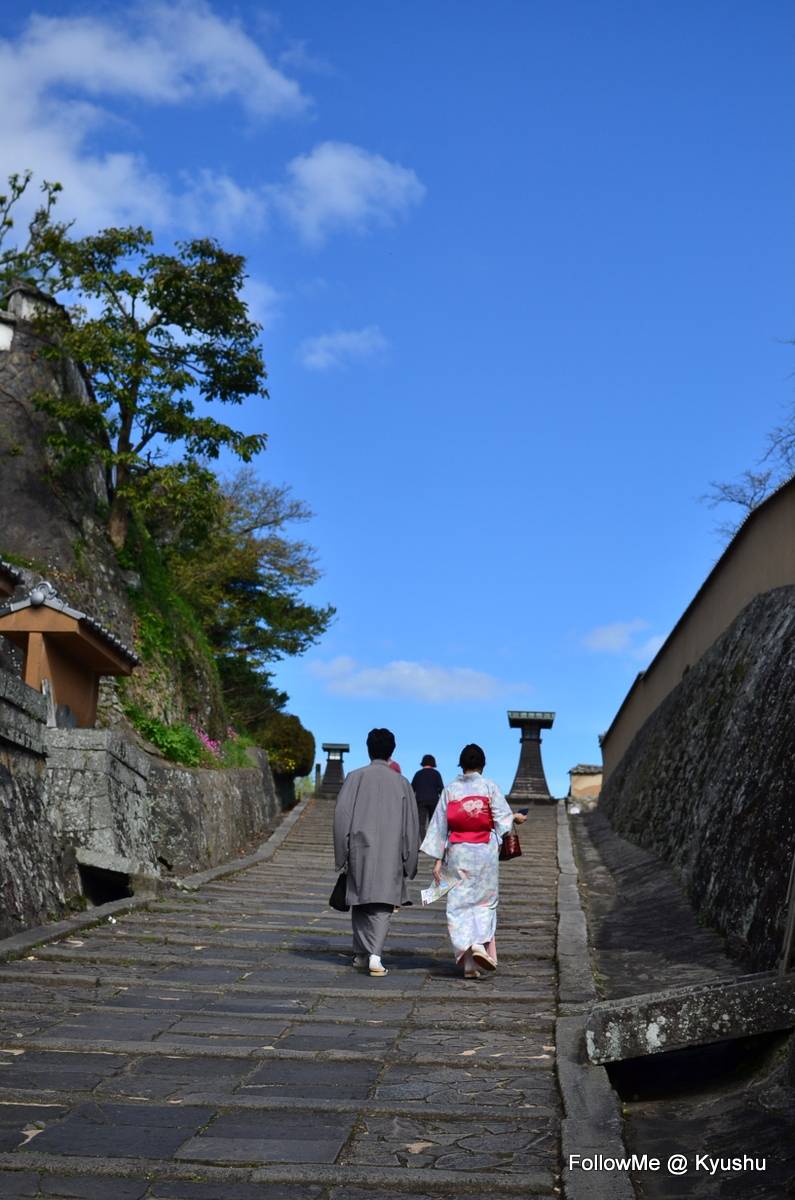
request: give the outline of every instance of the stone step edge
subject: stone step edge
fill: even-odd
[[[208,966],[242,970],[271,970],[276,977],[281,967],[257,966],[257,959],[266,959],[268,954],[285,952],[295,948],[295,943],[272,943],[258,951],[252,946],[250,958],[217,958],[207,955],[197,958],[198,951],[191,955],[178,952],[161,956],[154,960],[146,957],[146,945],[141,943],[141,963],[149,966],[178,967]],[[78,953],[79,948],[62,948],[50,944],[39,948],[40,953],[34,956],[38,961],[49,962],[108,964],[130,964],[130,957],[122,946],[116,951],[101,949],[87,953]],[[430,958],[436,963],[451,963],[452,956],[449,950],[434,950],[422,948],[403,948],[387,946],[383,952],[387,966],[399,958]],[[539,950],[518,955],[504,953],[500,961],[504,964],[547,963],[555,961],[555,952],[552,948],[544,952]],[[350,953],[340,953],[338,967],[350,965]],[[302,949],[333,953],[324,947],[307,946]],[[425,967],[415,967],[419,972]]]
[[[503,1106],[474,1103],[468,1107],[433,1104],[424,1101],[352,1100],[336,1100],[308,1097],[249,1096],[241,1094],[218,1094],[195,1091],[180,1097],[178,1102],[168,1101],[173,1107],[209,1106],[220,1112],[241,1109],[268,1112],[320,1112],[325,1113],[346,1112],[377,1116],[399,1116],[445,1120],[470,1120],[474,1118],[501,1121],[516,1120],[517,1113],[531,1117],[541,1109],[550,1120],[560,1121],[559,1105],[546,1103]],[[116,1105],[123,1103],[140,1106],[144,1104],[163,1103],[149,1098],[134,1099],[123,1093],[87,1091],[75,1089],[65,1092],[3,1087],[0,1091],[0,1104],[53,1105],[68,1107],[86,1103]]]
[[[579,890],[579,874],[573,848],[567,812],[563,804],[557,814],[559,876],[558,889],[558,914],[559,1013],[554,1038],[557,1047],[556,1070],[564,1114],[560,1129],[563,1189],[566,1200],[634,1200],[636,1194],[628,1173],[622,1170],[606,1173],[570,1169],[571,1156],[597,1150],[605,1155],[620,1158],[626,1157],[620,1101],[613,1089],[605,1069],[589,1063],[585,1051],[585,1017],[572,1010],[584,1004],[590,1006],[597,995],[590,956],[587,921]]]
[[[0,1046],[0,1050],[13,1051],[117,1054],[131,1057],[229,1059],[261,1061],[274,1060],[341,1062],[372,1062],[392,1065],[449,1066],[465,1056],[462,1052],[449,1051],[437,1054],[401,1054],[399,1049],[382,1053],[352,1050],[295,1050],[267,1046],[259,1047],[192,1045],[164,1042],[144,1042],[98,1039],[51,1039],[39,1041],[21,1038],[6,1046]],[[469,1054],[461,1065],[498,1070],[505,1065],[498,1060],[507,1058],[520,1071],[549,1070],[554,1064],[554,1054],[547,1053],[517,1062],[507,1051],[481,1057]]]
[[[343,927],[326,927],[307,924],[280,925],[227,929],[196,926],[192,938],[181,926],[122,926],[123,932],[107,930],[103,927],[92,931],[94,938],[106,943],[122,941],[139,945],[191,945],[201,938],[208,946],[261,951],[275,944],[295,944],[295,938],[282,937],[281,943],[265,941],[259,944],[251,938],[243,939],[239,935],[249,932],[257,937],[262,936],[292,934],[299,938],[315,938],[327,941],[344,939],[350,944],[350,929]],[[417,947],[403,948],[406,942],[419,943],[420,948],[433,946],[432,954],[452,956],[446,930],[425,928],[414,930],[401,928],[390,931],[390,946],[392,954],[417,952]],[[523,948],[554,940],[554,929],[550,928],[531,933],[507,932],[501,928],[502,941],[515,941]],[[501,951],[501,958],[522,956],[516,949]],[[49,942],[48,946],[56,945],[60,942]],[[403,944],[396,939],[406,939]]]
[[[403,1167],[287,1165],[234,1167],[205,1164],[198,1160],[179,1161],[125,1158],[107,1159],[62,1155],[49,1155],[30,1151],[22,1155],[18,1153],[0,1153],[0,1168],[15,1171],[56,1173],[67,1178],[86,1176],[109,1178],[144,1178],[154,1182],[170,1180],[203,1182],[301,1184],[325,1186],[374,1186],[416,1194],[418,1189],[459,1197],[486,1191],[494,1196],[497,1179],[503,1196],[552,1195],[557,1194],[553,1175],[543,1172],[511,1175],[494,1172],[455,1172]]]
[[[105,922],[110,916],[146,907],[154,903],[157,898],[148,894],[110,902],[57,922],[37,926],[0,940],[0,962],[18,957],[26,951],[64,936]],[[166,880],[160,881],[168,890],[165,894],[178,890],[193,891],[205,880],[232,874],[254,863],[268,861],[284,841],[305,810],[311,798],[305,798],[285,815],[277,827],[252,855],[179,880]]]
[[[301,994],[337,998],[400,1000],[419,1000],[455,1004],[486,1003],[525,1003],[530,1000],[554,1002],[554,994],[549,986],[539,986],[536,992],[518,991],[491,991],[489,979],[465,981],[460,977],[444,977],[447,984],[460,985],[462,990],[456,994],[427,992],[424,987],[401,990],[394,987],[381,987],[379,981],[357,988],[302,985]],[[159,981],[155,976],[150,983],[124,976],[97,976],[89,972],[81,973],[32,972],[22,969],[0,971],[0,982],[4,980],[52,987],[73,986],[88,988],[111,987],[115,989],[132,987],[153,989],[159,987],[199,994],[220,995],[285,995],[285,986],[247,983],[197,984],[192,981]]]
[[[334,925],[321,930],[336,935],[341,928],[347,932],[350,924],[349,915],[341,913],[335,916],[332,910],[323,911],[277,910],[268,909],[269,915],[255,919],[228,917],[223,920],[211,920],[211,914],[192,912],[190,923],[192,928],[199,930],[246,932],[267,932],[272,930],[300,928],[313,929],[318,927],[294,921],[287,923],[286,918],[295,916],[304,919],[333,921]],[[183,909],[165,911],[152,906],[142,918],[134,918],[127,923],[127,928],[136,930],[146,928],[165,931],[183,928],[187,923]],[[548,920],[537,919],[538,923],[534,925],[529,921],[513,922],[501,919],[499,923],[501,933],[520,931],[520,936],[527,936],[528,929],[533,935],[546,936],[555,923],[555,915],[552,911]],[[429,917],[421,922],[411,917],[411,927],[432,931],[432,935],[436,935],[437,928],[446,936],[447,932],[444,917],[439,920]],[[407,927],[396,914],[390,929],[403,932]]]
[[[282,1021],[291,1025],[306,1025],[310,1030],[313,1025],[334,1025],[342,1028],[366,1026],[376,1030],[380,1028],[399,1028],[403,1031],[413,1029],[438,1029],[441,1023],[439,1018],[416,1016],[410,1012],[392,1019],[358,1016],[342,1016],[284,1010],[258,1013],[218,1010],[209,1013],[199,1009],[182,1009],[160,1006],[154,1003],[145,1007],[126,1007],[122,1005],[88,1004],[74,1017],[112,1013],[133,1017],[155,1013],[174,1016],[174,1023],[191,1018],[206,1019],[275,1022]],[[541,1023],[553,1035],[555,1019],[554,1012],[544,1013],[530,1013],[522,1017],[502,1017],[499,1023],[481,1021],[469,1027],[475,1032],[515,1030],[520,1033]],[[196,1037],[240,1037],[255,1036],[257,1030],[236,1033],[218,1031],[196,1032]],[[61,1015],[52,1018],[52,1025],[41,1029],[33,1036],[40,1036],[67,1019]],[[5,1009],[0,998],[0,1015],[6,1012],[18,1017],[18,1007]]]

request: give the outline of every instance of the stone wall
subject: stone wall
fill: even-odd
[[[204,868],[226,861],[264,835],[281,812],[267,758],[263,751],[253,751],[251,768],[223,770],[189,770],[151,756],[124,735],[107,730],[47,728],[45,698],[13,676],[0,669],[0,938],[60,915],[68,903],[81,895],[80,865],[127,877],[133,891],[150,888],[166,875]]]
[[[47,765],[47,784],[51,824],[62,843],[76,847],[78,862],[134,876],[157,876],[158,866],[152,838],[151,801],[148,791],[151,758],[120,733],[87,728],[46,729]]]
[[[259,837],[274,821],[281,810],[266,754],[262,750],[251,751],[252,768],[223,771],[180,767],[153,760],[149,781],[151,828],[155,854],[165,869],[180,872],[206,868],[231,858],[244,846]]]
[[[12,294],[8,310],[0,313],[0,555],[22,564],[27,585],[47,577],[72,606],[100,621],[127,645],[135,646],[146,585],[138,571],[123,569],[105,528],[110,499],[104,471],[98,459],[68,471],[58,462],[48,441],[51,424],[36,402],[43,393],[72,397],[89,406],[95,402],[81,368],[68,360],[54,361],[41,355],[41,341],[33,321],[35,302],[23,291]],[[216,735],[227,726],[215,662],[187,624],[180,623],[176,652],[150,650],[133,676],[122,684],[126,698],[168,724],[193,718]],[[106,677],[101,688],[98,718],[100,725],[123,730],[128,727],[119,700],[116,681]],[[16,670],[15,660],[0,643],[0,669]]]
[[[785,897],[795,839],[795,587],[781,587],[756,597],[691,669],[640,728],[603,789],[599,806],[619,834],[661,855],[674,866],[699,914],[728,938],[728,945],[753,969],[772,968],[782,946]]]
[[[0,935],[5,936],[41,922],[47,915],[60,912],[64,906],[67,885],[76,886],[75,856],[64,855],[49,821],[46,785],[46,751],[44,741],[46,714],[46,700],[11,675],[0,671]]]
[[[31,564],[32,576],[47,576],[75,607],[87,612],[113,630],[127,645],[133,643],[134,619],[122,571],[103,527],[109,499],[103,471],[98,461],[72,472],[55,471],[53,455],[47,443],[48,419],[36,406],[36,396],[45,393],[77,396],[87,405],[93,402],[82,372],[71,362],[54,363],[41,357],[39,337],[27,317],[31,315],[24,305],[24,297],[13,296],[9,312],[0,312],[0,325],[8,334],[5,349],[0,345],[0,501],[2,508],[0,551]]]

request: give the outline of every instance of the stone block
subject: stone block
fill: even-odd
[[[45,732],[48,755],[47,782],[52,823],[59,836],[78,850],[78,860],[88,865],[140,876],[157,876],[159,872],[151,835],[151,810],[148,793],[150,758],[130,740],[117,732],[91,729],[50,729]]]
[[[598,1064],[660,1053],[671,1050],[788,1029],[795,1027],[795,974],[782,976],[770,974],[664,991],[596,1004],[589,1013],[586,1023],[586,1043],[589,1059]]]
[[[41,757],[45,754],[44,731],[46,720],[46,701],[44,697],[8,672],[0,670],[0,741]]]

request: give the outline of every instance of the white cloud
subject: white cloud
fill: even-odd
[[[265,331],[272,327],[278,316],[283,295],[275,288],[262,279],[248,277],[245,282],[242,293],[243,298],[247,304],[250,318],[259,323]]]
[[[26,65],[28,81],[40,90],[61,86],[72,87],[86,95],[125,95],[157,103],[181,103],[188,99],[234,99],[257,118],[296,114],[308,105],[297,83],[272,66],[262,51],[234,19],[217,16],[203,0],[184,0],[179,3],[150,3],[128,8],[125,21],[97,17],[32,17],[15,52],[6,42],[5,48],[15,62]]]
[[[583,644],[592,651],[612,653],[621,653],[629,650],[635,634],[648,628],[648,622],[639,618],[630,621],[618,622],[597,627],[592,630],[583,637]]]
[[[486,673],[463,667],[447,667],[431,664],[400,660],[390,662],[378,667],[362,666],[349,656],[340,656],[328,662],[316,662],[308,664],[309,671],[334,694],[359,698],[380,698],[405,699],[433,704],[493,700],[508,691],[526,690],[526,685],[508,684]]]
[[[309,51],[307,41],[298,39],[290,42],[287,48],[279,56],[278,60],[280,65],[290,70],[327,76],[332,76],[336,74],[334,68],[325,60]]]
[[[181,224],[196,232],[206,231],[208,227],[223,234],[242,227],[249,230],[258,229],[264,224],[267,212],[266,202],[261,190],[242,187],[229,176],[204,169],[194,177],[183,175],[184,190],[179,199],[179,216]]]
[[[641,662],[648,663],[653,659],[664,643],[666,639],[663,635],[653,635],[646,640],[641,644],[634,647],[631,652],[633,658]]]
[[[84,16],[32,16],[16,39],[0,39],[0,179],[31,167],[38,183],[44,178],[64,184],[58,215],[76,219],[77,233],[111,225],[132,224],[225,236],[231,229],[260,229],[274,210],[308,242],[318,244],[336,230],[362,231],[396,221],[421,200],[425,190],[412,170],[352,144],[328,141],[289,161],[282,181],[243,186],[223,171],[206,168],[191,175],[156,170],[134,140],[138,135],[132,101],[139,106],[190,108],[200,122],[202,105],[233,103],[255,121],[300,115],[310,106],[298,83],[271,61],[223,5],[216,12],[203,0],[179,0],[171,5],[155,0]],[[121,130],[130,148],[104,151],[96,148],[96,137]],[[281,62],[307,60],[303,46],[293,45]],[[21,222],[28,217],[36,199],[32,191],[17,215]]]
[[[327,141],[317,145],[307,154],[296,157],[287,166],[288,183],[272,188],[274,202],[307,243],[321,243],[329,233],[343,228],[362,232],[375,225],[391,225],[422,200],[425,190],[414,171],[349,143]]]
[[[638,661],[649,662],[661,647],[665,639],[662,635],[652,635],[639,642],[637,637],[649,628],[649,622],[638,617],[628,621],[618,622],[596,627],[583,636],[582,643],[590,650],[595,652],[626,655]]]
[[[263,194],[241,187],[222,173],[206,170],[178,190],[150,166],[143,154],[129,151],[100,153],[90,149],[90,139],[101,129],[119,121],[99,102],[120,97],[154,105],[180,105],[233,100],[255,119],[295,115],[308,105],[297,83],[275,68],[236,21],[217,14],[201,0],[186,0],[175,5],[156,3],[130,7],[114,16],[32,17],[17,40],[0,40],[0,106],[4,115],[0,133],[0,177],[30,167],[38,177],[58,180],[65,186],[62,213],[77,217],[80,231],[114,223],[176,224],[190,228],[221,228],[233,222],[261,223],[267,203]]]
[[[306,339],[299,348],[299,358],[303,365],[311,370],[322,371],[343,366],[351,362],[362,361],[383,353],[388,346],[388,342],[378,326],[369,326],[358,330],[338,331]]]

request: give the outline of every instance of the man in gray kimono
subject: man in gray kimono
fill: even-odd
[[[388,729],[374,729],[368,734],[367,743],[370,765],[348,773],[337,799],[334,820],[334,842],[337,871],[347,870],[346,902],[351,905],[354,958],[354,966],[376,976],[387,975],[381,957],[393,910],[403,901],[406,879],[414,878],[417,869],[419,834],[417,807],[409,781],[388,766],[388,761],[395,748],[395,738]]]

